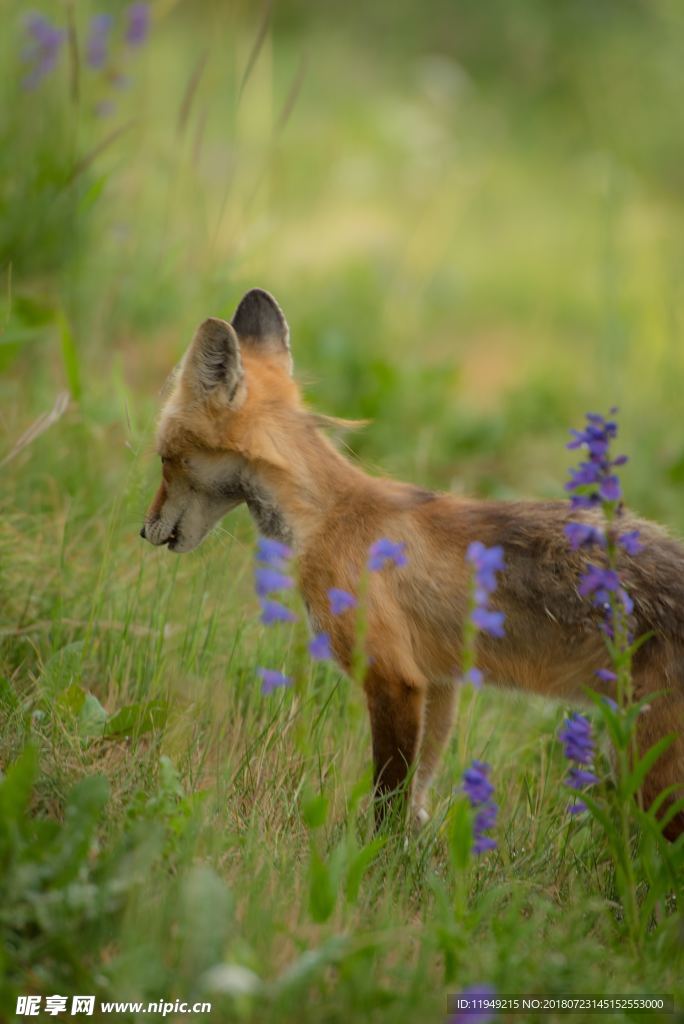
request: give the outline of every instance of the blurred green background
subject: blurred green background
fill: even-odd
[[[501,496],[561,494],[564,432],[588,408],[620,405],[626,445],[633,457],[626,489],[637,509],[683,527],[684,438],[677,415],[684,376],[680,323],[684,138],[677,129],[682,98],[684,14],[675,0],[451,3],[323,4],[158,3],[149,41],[134,54],[114,52],[109,70],[72,69],[66,48],[55,70],[32,92],[21,91],[21,21],[5,15],[0,160],[4,449],[70,380],[49,315],[65,316],[73,342],[79,404],[69,415],[107,436],[107,473],[127,458],[126,442],[138,447],[155,405],[157,390],[203,316],[230,313],[244,289],[257,284],[275,292],[290,319],[297,364],[312,402],[329,412],[376,421],[355,443],[366,460],[428,484]],[[74,8],[81,39],[87,38],[88,4]],[[105,98],[115,104],[107,118],[92,113]],[[130,79],[125,89],[111,83],[116,72]],[[63,6],[45,9],[64,21]]]
[[[110,796],[96,851],[78,869],[91,887],[79,902],[65,887],[59,918],[34,911],[54,882],[6,882],[12,953],[7,990],[116,990],[118,999],[189,993],[203,970],[224,957],[283,983],[263,1004],[247,989],[219,1020],[440,1020],[446,991],[487,980],[503,991],[674,986],[673,927],[646,956],[622,942],[611,875],[585,830],[576,846],[566,842],[559,753],[548,753],[560,710],[483,693],[446,760],[436,791],[445,800],[469,755],[491,759],[504,816],[499,855],[471,881],[472,917],[465,926],[454,920],[443,846],[421,848],[407,867],[402,850],[343,908],[311,911],[306,896],[359,804],[349,790],[368,768],[368,736],[360,701],[331,667],[316,672],[318,702],[307,727],[317,749],[301,753],[293,704],[264,702],[257,691],[256,664],[287,665],[288,641],[263,635],[249,577],[254,531],[244,510],[234,513],[197,553],[179,560],[140,542],[137,533],[160,472],[153,450],[154,422],[164,382],[202,318],[230,315],[245,289],[258,285],[275,293],[290,322],[296,369],[310,404],[327,413],[373,421],[347,442],[367,467],[430,486],[495,498],[560,497],[570,456],[563,444],[586,410],[619,406],[627,500],[639,511],[684,532],[684,471],[682,301],[684,262],[684,9],[678,0],[401,0],[265,3],[156,0],[144,44],[125,44],[126,3],[44,2],[39,8],[64,35],[54,68],[28,90],[26,4],[4,0],[0,51],[0,762],[5,768],[31,736],[42,756],[31,807],[41,821],[81,820],[63,809],[72,782],[95,771],[106,776]],[[149,697],[170,709],[166,730],[145,713],[105,741],[94,725]],[[332,807],[320,850],[301,822],[300,794],[319,787]],[[88,64],[92,15],[113,15],[104,63]],[[196,825],[195,805],[211,791],[211,812]],[[351,952],[334,945],[342,932],[355,936]],[[13,920],[29,921],[18,940]],[[316,962],[295,960],[313,947]]]

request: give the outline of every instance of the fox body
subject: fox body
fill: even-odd
[[[157,443],[162,462],[162,482],[145,518],[141,536],[178,553],[194,549],[223,515],[244,501],[263,534],[289,542],[296,552],[300,587],[314,628],[327,632],[338,663],[349,670],[355,645],[353,613],[332,616],[327,593],[332,586],[356,593],[370,545],[382,536],[406,544],[407,566],[371,574],[367,602],[367,650],[369,665],[364,685],[369,710],[378,806],[410,777],[410,797],[415,817],[424,820],[426,791],[450,731],[469,587],[464,555],[471,540],[503,545],[506,563],[493,602],[506,615],[505,637],[479,639],[478,662],[488,678],[502,685],[565,700],[581,699],[587,685],[611,695],[611,684],[597,681],[596,670],[607,667],[606,648],[599,630],[600,613],[578,594],[578,580],[588,561],[585,552],[570,550],[563,527],[579,516],[564,502],[491,502],[471,500],[370,476],[341,455],[323,431],[339,422],[307,411],[293,379],[288,326],[278,305],[268,293],[257,289],[244,296],[231,322],[209,318],[199,328],[183,360],[161,414]],[[667,786],[684,786],[684,550],[662,528],[625,514],[625,529],[639,529],[644,548],[635,558],[625,554],[620,576],[633,600],[636,634],[652,634],[635,655],[633,670],[635,700],[654,693],[653,701],[639,718],[638,739],[642,751],[670,732],[676,737],[648,775],[642,792],[647,805]],[[682,812],[667,825],[671,839],[684,831]]]

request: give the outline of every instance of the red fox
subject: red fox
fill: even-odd
[[[367,650],[369,665],[364,685],[370,717],[376,794],[380,805],[398,789],[408,790],[414,815],[424,820],[427,789],[450,731],[470,579],[463,558],[471,540],[504,547],[506,571],[502,573],[493,604],[506,615],[505,638],[479,637],[478,662],[489,678],[504,685],[569,701],[580,699],[587,684],[611,694],[611,683],[597,681],[595,674],[606,662],[605,644],[597,625],[597,611],[578,592],[578,581],[589,556],[570,549],[563,526],[579,517],[566,502],[492,502],[466,499],[372,476],[342,456],[323,431],[342,422],[306,410],[293,377],[288,325],[278,304],[266,291],[254,288],[243,297],[230,323],[213,317],[201,323],[179,369],[161,414],[156,445],[162,462],[162,481],[145,518],[141,536],[176,553],[192,551],[224,515],[244,501],[262,534],[292,544],[297,558],[298,582],[314,627],[328,634],[337,661],[349,671],[354,648],[353,615],[332,616],[327,591],[337,587],[355,593],[370,545],[383,536],[404,544],[408,561],[404,569],[372,574],[368,596]],[[649,773],[642,794],[647,806],[665,786],[684,787],[684,549],[657,526],[625,514],[626,529],[639,529],[644,548],[635,558],[625,555],[622,579],[633,600],[636,634],[653,634],[634,655],[634,698],[665,690],[639,718],[638,741],[643,750],[671,732],[676,738]],[[669,821],[666,833],[672,839],[684,831],[684,811]]]

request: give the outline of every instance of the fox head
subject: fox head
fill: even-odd
[[[230,323],[213,317],[201,323],[181,363],[160,417],[156,449],[161,459],[162,481],[144,519],[141,536],[155,545],[166,545],[171,552],[184,553],[196,548],[212,528],[227,512],[246,501],[263,534],[289,540],[288,530],[267,483],[268,469],[287,466],[286,427],[304,416],[297,386],[293,380],[288,325],[279,306],[269,293],[256,288],[244,295]]]

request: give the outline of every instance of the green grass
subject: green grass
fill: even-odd
[[[620,404],[629,503],[683,532],[684,439],[680,428],[684,365],[680,323],[683,212],[675,100],[684,84],[678,50],[683,28],[676,4],[607,4],[602,22],[591,4],[536,4],[452,7],[436,1],[430,19],[403,5],[350,6],[335,24],[318,7],[298,2],[278,10],[241,95],[239,86],[259,25],[248,5],[160,3],[150,45],[129,66],[133,81],[108,125],[88,113],[99,88],[83,73],[79,112],[71,104],[65,62],[48,88],[26,95],[16,88],[20,4],[9,5],[0,124],[0,331],[0,460],[66,387],[75,398],[66,413],[0,467],[0,764],[4,773],[29,742],[29,751],[2,803],[1,1013],[12,1013],[16,992],[90,992],[121,1000],[211,999],[219,1021],[442,1021],[446,994],[480,982],[504,992],[676,992],[682,1001],[681,884],[636,950],[627,940],[612,869],[596,824],[567,822],[557,730],[565,709],[488,689],[464,707],[435,785],[432,824],[405,848],[402,836],[371,846],[370,743],[362,695],[331,667],[313,670],[306,695],[260,696],[255,667],[291,662],[291,634],[260,628],[251,579],[254,532],[244,510],[231,515],[197,553],[176,560],[136,537],[159,474],[152,443],[159,390],[201,318],[229,314],[245,288],[258,284],[275,292],[290,319],[296,365],[310,403],[329,413],[374,421],[350,443],[363,462],[425,485],[494,497],[560,497],[569,457],[563,442],[586,408]],[[464,870],[455,868],[447,823],[464,766],[473,756],[490,761],[500,807],[499,850]],[[89,162],[86,158],[117,127],[126,129]]]

